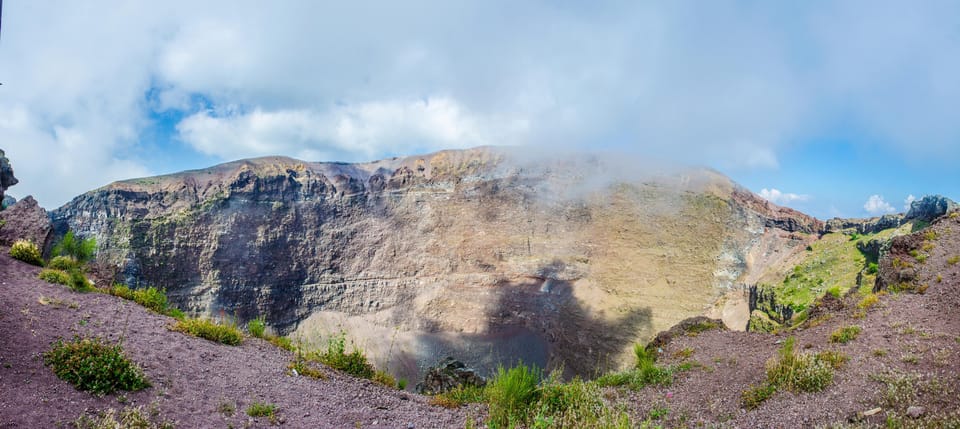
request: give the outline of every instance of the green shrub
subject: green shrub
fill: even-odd
[[[777,388],[785,388],[791,391],[814,392],[823,390],[832,380],[833,374],[831,365],[810,354],[794,352],[795,337],[789,337],[779,351],[779,359],[773,359],[767,362],[767,375],[768,383]]]
[[[65,285],[78,292],[86,292],[94,290],[92,285],[77,268],[68,272],[60,269],[52,269],[46,268],[39,273],[38,278],[51,283]]]
[[[407,384],[408,386],[408,381],[404,378],[400,378],[397,383],[397,386],[398,390],[406,390]]]
[[[39,273],[38,278],[47,282],[60,285],[69,286],[71,282],[70,274],[60,269],[44,269]]]
[[[854,340],[861,331],[861,327],[854,325],[852,326],[840,327],[831,333],[830,340],[831,342],[844,344],[850,341]]]
[[[59,256],[70,256],[82,263],[91,260],[96,251],[96,242],[94,238],[84,239],[77,239],[72,231],[68,231],[64,237],[53,247],[52,254]]]
[[[252,320],[247,324],[247,330],[253,337],[260,338],[264,338],[265,334],[265,330],[266,326],[265,321],[261,316],[257,318]]]
[[[753,386],[749,389],[742,392],[741,397],[741,403],[746,409],[751,410],[756,408],[763,402],[773,396],[777,390],[776,386],[768,383],[763,383],[758,386]]]
[[[270,417],[274,416],[276,409],[276,405],[272,404],[256,402],[255,400],[247,409],[246,412],[249,416],[254,417]]]
[[[947,259],[947,263],[950,265],[956,265],[959,261],[960,263],[960,255],[955,255],[953,256],[952,256]]]
[[[374,375],[374,368],[368,361],[362,350],[356,348],[349,354],[345,352],[345,334],[341,332],[340,334],[328,340],[326,351],[321,353],[315,353],[313,357],[322,363],[334,369],[362,378],[371,379]]]
[[[37,245],[27,240],[17,240],[12,246],[9,252],[10,256],[21,261],[38,266],[43,266],[43,262],[40,251]]]
[[[219,324],[212,320],[200,318],[196,319],[185,318],[179,321],[174,327],[175,330],[212,341],[234,346],[241,344],[243,336],[240,330],[234,326],[229,324]]]
[[[116,284],[106,291],[107,293],[124,299],[131,300],[157,313],[173,317],[179,320],[185,319],[184,313],[170,305],[164,289],[159,289],[151,286],[143,289],[131,289],[127,286],[122,284]]]
[[[497,373],[487,386],[485,392],[489,406],[490,421],[498,427],[512,427],[525,422],[526,411],[538,398],[537,386],[541,377],[541,372],[535,367],[529,367],[521,362],[512,368],[506,370],[502,365],[498,368]]]
[[[70,282],[69,287],[74,290],[80,292],[87,292],[95,290],[92,284],[83,274],[79,269],[75,269],[69,272],[70,278]]]
[[[46,265],[47,268],[56,269],[65,271],[69,271],[81,268],[81,265],[77,260],[71,257],[67,256],[56,256],[49,261]]]
[[[151,310],[160,314],[165,314],[168,309],[168,299],[166,295],[165,290],[156,288],[151,286],[144,289],[138,289],[133,291],[133,300],[139,304]]]
[[[878,263],[874,262],[870,262],[868,265],[866,270],[867,274],[877,274],[879,270]]]
[[[840,298],[841,296],[840,286],[835,286],[828,289],[827,289],[826,293],[834,297],[835,298]]]
[[[447,408],[457,408],[469,403],[480,403],[486,401],[485,388],[473,385],[460,385],[451,390],[432,396],[430,404],[440,406]]]
[[[526,422],[529,427],[542,428],[605,428],[630,427],[629,418],[623,411],[617,412],[611,410],[605,405],[600,387],[594,383],[584,382],[578,378],[566,383],[561,382],[556,375],[560,373],[555,371],[542,384],[539,390],[539,398],[531,408],[534,414],[528,418],[533,420]]]
[[[149,383],[138,366],[125,357],[120,344],[112,345],[103,343],[99,338],[90,339],[76,338],[68,344],[59,339],[48,352],[44,354],[44,363],[52,368],[57,376],[80,389],[98,394],[108,394],[118,390],[134,391],[149,387]]]

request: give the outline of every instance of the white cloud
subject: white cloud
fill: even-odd
[[[904,211],[908,211],[911,207],[912,203],[918,199],[913,195],[911,193],[904,201]]]
[[[892,205],[885,201],[883,197],[875,194],[870,196],[863,206],[864,210],[872,215],[880,215],[897,212],[896,210]]]
[[[775,169],[788,162],[783,153],[808,138],[830,132],[839,117],[852,129],[909,158],[960,163],[960,125],[955,116],[954,101],[960,98],[960,57],[956,51],[958,2],[897,3],[860,0],[784,7],[781,3],[705,5],[698,2],[631,2],[588,6],[575,2],[524,2],[505,6],[496,2],[366,2],[283,1],[269,4],[253,0],[133,2],[51,0],[38,7],[31,2],[7,2],[0,56],[0,113],[29,118],[21,124],[0,123],[0,139],[22,181],[12,192],[33,193],[50,208],[75,194],[135,172],[149,172],[142,160],[155,158],[141,139],[158,110],[182,120],[177,128],[187,146],[214,157],[231,158],[259,154],[366,159],[397,153],[485,144],[524,145],[547,149],[619,148],[647,159],[654,157],[733,170]],[[59,158],[88,167],[79,179],[75,170],[43,167],[50,157],[61,166]]]
[[[410,153],[432,148],[463,148],[504,142],[499,136],[505,133],[522,133],[526,125],[522,120],[500,120],[480,116],[467,111],[454,100],[446,98],[412,101],[371,102],[358,105],[335,106],[327,110],[290,110],[239,112],[228,112],[222,116],[210,111],[199,112],[183,120],[177,127],[184,140],[200,152],[228,159],[284,153],[310,160],[369,160],[387,153]]]
[[[777,189],[773,188],[769,189],[765,188],[760,191],[759,195],[763,198],[778,205],[788,205],[794,202],[804,202],[809,200],[809,195],[804,195],[792,193],[784,193]]]

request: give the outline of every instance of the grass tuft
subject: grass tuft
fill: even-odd
[[[118,390],[133,391],[149,387],[149,383],[138,366],[125,357],[120,344],[105,344],[99,338],[89,339],[76,337],[72,342],[56,341],[50,351],[43,355],[45,365],[50,366],[58,377],[74,385],[79,389],[99,394],[108,394]]]
[[[265,330],[266,326],[264,318],[260,317],[252,320],[247,324],[247,331],[254,337],[263,339],[265,336]]]
[[[110,288],[106,292],[111,295],[133,301],[156,313],[173,317],[177,319],[184,319],[185,315],[179,310],[170,305],[165,289],[159,289],[153,286],[140,289],[132,289],[125,285],[121,284],[116,284]]]
[[[372,379],[375,374],[375,370],[372,364],[369,363],[364,352],[358,348],[354,348],[352,352],[346,354],[345,339],[345,335],[342,331],[340,334],[328,340],[326,351],[313,353],[311,357],[316,360],[332,368],[361,378]]]
[[[865,310],[870,308],[874,306],[879,303],[879,295],[871,293],[862,298],[857,305],[858,308]]]
[[[855,339],[861,331],[861,327],[854,325],[850,326],[840,327],[831,333],[830,341],[836,343],[844,344]]]
[[[275,414],[277,406],[273,404],[257,402],[255,401],[247,408],[246,412],[248,416],[255,417],[268,417],[272,418]]]
[[[479,387],[474,385],[461,385],[450,390],[433,396],[429,402],[433,405],[440,406],[446,408],[458,408],[469,403],[480,403],[486,401],[485,391],[483,387]]]
[[[512,427],[522,424],[526,419],[526,411],[539,397],[537,386],[540,381],[541,373],[537,367],[529,367],[522,363],[509,369],[500,366],[495,376],[487,386],[485,392],[489,406],[490,420],[496,427]]]
[[[240,330],[235,326],[231,324],[220,324],[214,321],[203,318],[192,319],[186,318],[177,322],[173,329],[177,331],[183,332],[197,337],[224,344],[234,346],[241,344],[243,336]]]

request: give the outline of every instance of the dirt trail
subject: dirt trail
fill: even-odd
[[[134,303],[111,296],[95,293],[82,294],[36,279],[39,269],[10,258],[7,249],[0,247],[0,344],[0,428],[65,426],[83,414],[132,405],[158,408],[161,416],[181,427],[268,427],[271,423],[264,418],[252,419],[245,414],[246,408],[255,401],[277,405],[280,423],[285,427],[334,428],[352,427],[375,428],[439,428],[462,427],[470,409],[450,410],[428,405],[426,397],[394,390],[327,370],[325,381],[287,375],[286,367],[293,355],[261,340],[248,338],[238,347],[227,346],[169,331],[173,319],[155,314]],[[77,390],[59,379],[43,364],[41,356],[57,338],[71,339],[74,335],[98,336],[114,342],[121,339],[127,356],[141,365],[153,386],[143,391],[99,397]],[[220,411],[224,404],[232,404],[235,411],[231,417]]]

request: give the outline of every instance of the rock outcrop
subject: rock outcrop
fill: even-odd
[[[3,222],[3,226],[0,230],[0,243],[9,245],[17,240],[26,239],[38,245],[42,251],[49,250],[53,240],[52,226],[47,213],[33,197],[27,196],[6,209],[0,212],[0,218]]]
[[[905,216],[905,220],[919,220],[927,222],[931,222],[943,215],[958,208],[958,204],[950,199],[939,195],[925,196],[918,200],[912,202],[909,210]]]
[[[907,222],[917,220],[925,222],[930,222],[943,215],[958,208],[958,204],[948,198],[938,195],[931,195],[912,202],[910,208],[906,214],[891,214],[865,219],[852,219],[834,218],[827,221],[823,232],[827,233],[832,232],[851,231],[861,234],[868,234],[875,233],[892,228],[896,228]]]
[[[631,362],[631,345],[707,309],[751,271],[760,245],[765,262],[803,250],[795,236],[819,231],[821,222],[802,214],[769,204],[712,171],[694,171],[622,180],[610,176],[602,161],[578,158],[524,159],[504,149],[481,148],[357,164],[313,163],[278,157],[245,160],[180,174],[119,182],[83,195],[52,213],[57,232],[96,237],[101,259],[119,268],[121,279],[134,287],[164,287],[175,304],[194,314],[229,315],[243,321],[262,315],[279,334],[297,333],[308,340],[343,329],[381,365],[414,380],[439,356],[454,355],[486,374],[502,359],[563,368],[572,374],[595,374],[599,363],[612,367]]]
[[[467,367],[464,363],[457,360],[452,357],[447,357],[436,365],[428,369],[422,382],[417,384],[416,389],[417,393],[432,395],[449,391],[461,386],[473,386],[482,387],[486,385],[486,380],[482,377],[473,369]]]
[[[12,186],[17,184],[18,180],[15,178],[14,173],[9,161],[6,157],[4,151],[0,148],[0,210],[12,204],[16,201],[11,202],[4,194],[7,189]]]

